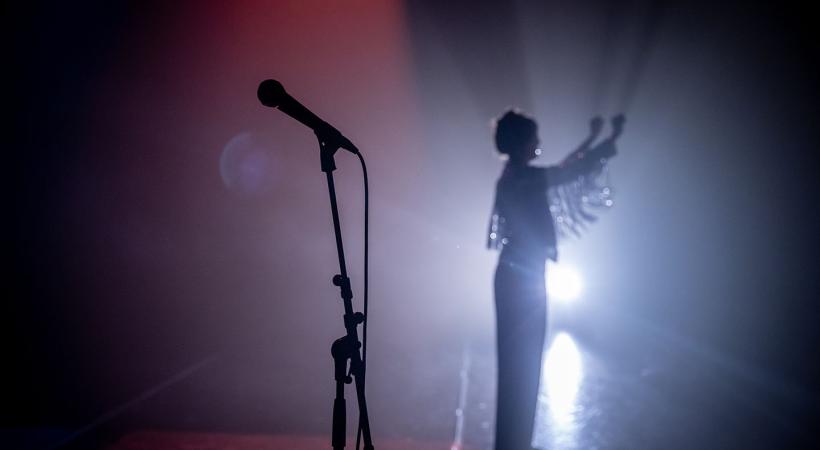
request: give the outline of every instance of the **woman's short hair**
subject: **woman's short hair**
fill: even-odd
[[[537,129],[537,123],[531,118],[514,109],[510,109],[504,113],[501,117],[495,120],[495,131],[494,136],[496,147],[499,153],[507,155],[524,146]]]

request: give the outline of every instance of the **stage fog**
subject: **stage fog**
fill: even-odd
[[[614,202],[582,231],[559,238],[559,261],[549,263],[548,331],[533,445],[539,448],[783,448],[819,440],[808,424],[817,409],[819,372],[809,366],[816,349],[817,281],[811,237],[817,229],[814,147],[816,43],[810,39],[807,12],[797,7],[676,4],[642,1],[620,3],[379,1],[309,1],[74,6],[60,3],[14,7],[13,143],[6,150],[13,208],[9,215],[12,270],[5,317],[7,338],[3,439],[34,449],[60,445],[123,448],[132,440],[220,434],[230,448],[230,436],[304,436],[328,448],[334,383],[330,344],[345,333],[338,289],[330,282],[338,267],[325,175],[321,172],[317,139],[310,129],[256,99],[259,81],[277,78],[291,95],[353,140],[367,160],[370,185],[370,235],[367,392],[375,445],[384,448],[492,448],[496,377],[493,278],[498,253],[485,248],[494,189],[504,164],[493,144],[493,118],[514,107],[538,120],[542,154],[535,164],[557,164],[586,137],[591,117],[626,114],[626,128],[606,171]],[[362,310],[364,190],[359,160],[340,150],[334,171],[347,261],[357,311]],[[355,438],[355,395],[348,389],[348,438]]]

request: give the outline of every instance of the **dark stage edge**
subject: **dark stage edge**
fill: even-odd
[[[241,434],[181,432],[143,431],[129,434],[113,445],[109,446],[107,450],[189,450],[193,449],[202,450],[276,450],[280,449],[301,450],[324,450],[330,448],[330,437],[319,436]],[[388,450],[425,450],[458,449],[445,442],[429,442],[410,440],[380,440],[377,444],[379,449]],[[356,448],[352,444],[345,448]],[[461,447],[466,450],[470,450],[470,447]]]

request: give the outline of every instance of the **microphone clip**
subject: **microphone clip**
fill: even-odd
[[[320,146],[320,150],[321,172],[330,173],[336,169],[334,156],[341,146],[336,142],[331,139],[324,138],[317,130],[316,135]]]

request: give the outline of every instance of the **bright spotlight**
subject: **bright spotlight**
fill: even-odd
[[[555,264],[548,267],[546,275],[546,285],[549,298],[567,302],[576,300],[580,295],[582,291],[582,280],[579,272],[572,267],[564,264]]]

